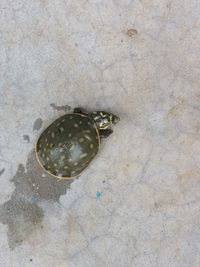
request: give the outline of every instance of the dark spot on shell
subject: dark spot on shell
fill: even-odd
[[[58,130],[61,134],[64,130],[64,128],[63,127],[59,127]]]
[[[37,130],[38,131],[42,126],[43,120],[40,118],[36,119],[36,121],[34,123],[33,127],[33,131]]]

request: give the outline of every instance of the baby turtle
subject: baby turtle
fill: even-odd
[[[119,117],[110,113],[103,111],[99,111],[88,113],[79,108],[75,108],[73,113],[64,115],[56,120],[48,127],[44,131],[39,138],[36,147],[36,157],[39,163],[49,174],[58,178],[72,179],[79,175],[89,164],[99,150],[101,138],[106,138],[113,132],[111,126],[115,124],[119,121]]]

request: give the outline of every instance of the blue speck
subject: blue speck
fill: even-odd
[[[102,193],[98,191],[96,193],[96,199],[100,199]]]

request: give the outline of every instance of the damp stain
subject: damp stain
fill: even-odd
[[[50,104],[50,105],[54,110],[61,111],[62,110],[66,112],[71,110],[71,107],[67,105],[59,106],[53,103]]]
[[[44,121],[40,118],[39,118],[35,120],[33,127],[33,131],[37,131],[41,129],[43,122]]]
[[[29,135],[23,135],[23,139],[28,143],[30,143],[30,139]]]
[[[15,175],[11,181],[15,184],[15,189],[12,195],[10,200],[0,205],[0,222],[8,226],[8,230],[7,234],[8,238],[8,243],[11,250],[23,243],[34,231],[39,229],[42,231],[43,228],[42,223],[44,215],[44,210],[38,205],[44,201],[51,201],[58,202],[61,195],[65,194],[73,180],[60,180],[48,175],[42,177],[43,171],[36,160],[34,151],[31,151],[27,159],[26,168],[21,164],[18,167],[18,169]]]

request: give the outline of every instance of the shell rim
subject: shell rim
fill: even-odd
[[[77,178],[82,172],[79,174],[75,176],[67,177],[69,176],[63,177],[57,176],[53,174],[46,170],[40,161],[38,155],[37,144],[39,139],[41,135],[40,135],[35,145],[35,151],[36,159],[42,169],[51,176],[56,178],[60,180],[73,180]],[[82,117],[87,117],[90,121],[94,122],[95,128],[98,138],[99,145],[98,148],[96,155],[97,154],[100,148],[100,144],[101,144],[100,140],[100,136],[98,130],[98,129],[95,122],[91,120],[89,116],[79,113],[68,113],[58,118],[59,119],[67,115],[72,115],[76,114],[81,116]],[[45,128],[47,128],[57,120],[57,118],[55,121],[50,124],[50,125]],[[90,162],[85,169],[84,170],[88,168],[90,164]]]

